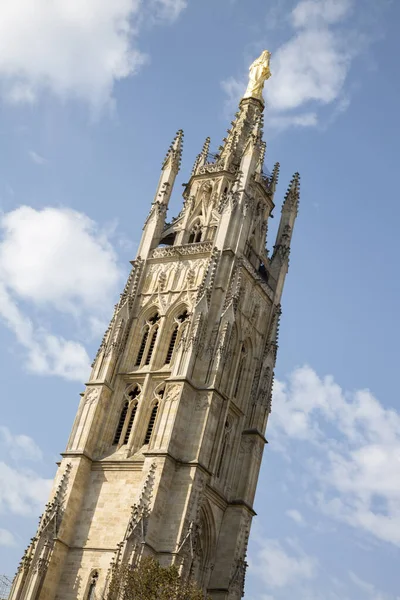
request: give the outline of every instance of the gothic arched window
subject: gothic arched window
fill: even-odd
[[[188,242],[189,244],[193,243],[197,243],[201,241],[202,237],[202,233],[203,233],[201,225],[199,221],[197,221],[192,227],[189,237]]]
[[[98,577],[98,571],[94,571],[91,575],[89,584],[88,591],[86,598],[86,600],[95,600],[96,596],[95,591],[97,583]]]
[[[143,357],[146,356],[144,364],[148,365],[150,362],[156,341],[158,332],[158,323],[160,319],[160,316],[157,311],[150,319],[148,319],[144,330],[135,365],[139,367],[143,364]]]
[[[124,405],[123,406],[118,424],[115,434],[113,444],[116,445],[119,443],[128,410],[129,406],[129,401],[125,401]]]
[[[189,315],[186,308],[183,313],[178,316],[175,320],[176,321],[172,332],[165,361],[165,364],[171,364],[179,332],[182,328],[183,323],[187,322]]]
[[[159,404],[156,402],[153,407],[151,413],[146,433],[144,440],[144,445],[149,444],[153,432],[154,426],[156,420],[158,409]]]

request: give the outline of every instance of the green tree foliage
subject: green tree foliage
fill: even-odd
[[[176,566],[172,566],[165,568],[161,566],[157,561],[150,557],[145,557],[136,568],[128,565],[120,565],[114,570],[109,589],[107,600],[205,600],[204,593],[193,583],[184,581],[180,576]]]

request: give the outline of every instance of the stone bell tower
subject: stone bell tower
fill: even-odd
[[[183,132],[179,130],[164,159],[157,190],[146,222],[135,262],[94,361],[91,376],[82,397],[68,444],[60,463],[49,503],[18,569],[10,596],[12,600],[92,600],[106,597],[112,565],[120,562],[137,563],[143,555],[155,556],[163,565],[178,564],[183,576],[193,578],[215,600],[239,600],[243,594],[248,539],[254,510],[253,503],[265,440],[264,435],[271,406],[271,389],[276,358],[281,295],[288,266],[291,238],[299,200],[299,175],[295,173],[285,197],[277,237],[271,255],[266,249],[267,223],[272,212],[280,165],[276,164],[271,174],[263,172],[266,145],[262,138],[263,114],[262,85],[269,75],[269,53],[265,53],[250,67],[250,83],[227,136],[216,155],[209,152],[209,137],[196,159],[183,194],[181,213],[169,223],[165,218],[182,154]]]

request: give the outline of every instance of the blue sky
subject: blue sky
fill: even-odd
[[[256,503],[250,546],[245,600],[399,600],[400,492],[400,414],[398,410],[399,319],[398,148],[400,81],[398,73],[400,6],[396,2],[365,0],[146,0],[75,0],[68,3],[19,0],[0,6],[0,327],[3,400],[0,422],[0,571],[12,576],[41,513],[60,452],[65,447],[87,371],[133,258],[156,186],[162,158],[177,129],[185,129],[183,165],[170,205],[170,217],[179,211],[181,200],[179,191],[207,134],[212,137],[212,149],[218,148],[244,90],[248,65],[265,48],[272,50],[271,79],[265,84],[267,167],[281,161],[280,183],[276,199],[281,202],[293,171],[301,172],[301,203],[284,294],[274,398]],[[277,217],[270,226],[269,247],[273,245]]]

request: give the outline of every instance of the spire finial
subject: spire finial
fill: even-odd
[[[199,167],[202,166],[207,162],[207,158],[209,153],[210,141],[210,137],[207,137],[204,143],[201,151],[197,156],[194,163],[192,170],[192,175],[195,175]]]
[[[166,168],[171,160],[171,166],[174,170],[178,171],[180,167],[181,160],[183,147],[183,131],[181,128],[176,134],[174,139],[167,152],[162,165],[163,170]]]
[[[270,179],[269,187],[268,191],[273,195],[275,193],[279,178],[280,167],[280,163],[276,162],[273,168],[272,173]]]
[[[296,216],[298,212],[300,193],[300,176],[297,171],[293,176],[290,183],[287,191],[285,197],[282,207],[282,212],[290,212],[294,209]]]

